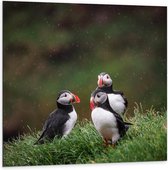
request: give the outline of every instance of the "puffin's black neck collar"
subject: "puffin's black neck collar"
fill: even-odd
[[[57,102],[57,106],[58,108],[63,110],[67,112],[68,113],[72,112],[73,110],[73,106],[71,105],[64,105]]]
[[[100,90],[101,88],[104,92],[108,93],[108,94],[113,92],[113,89],[112,84],[111,86],[107,86],[99,87]]]

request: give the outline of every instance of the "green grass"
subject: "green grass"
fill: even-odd
[[[127,135],[123,139],[119,141],[118,145],[114,148],[110,147],[104,147],[103,143],[101,138],[90,121],[78,122],[73,130],[69,136],[65,139],[55,139],[53,142],[42,145],[33,145],[40,133],[32,132],[29,134],[22,136],[18,139],[12,142],[4,144],[4,155],[3,166],[12,166],[35,165],[71,164],[96,163],[128,162],[139,161],[159,161],[167,159],[167,145],[166,112],[157,112],[153,109],[144,112],[141,107],[137,106],[134,111],[134,117],[128,120],[135,124],[129,129]]]

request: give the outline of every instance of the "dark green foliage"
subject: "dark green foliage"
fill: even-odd
[[[130,115],[133,110],[134,101],[141,102],[146,109],[152,105],[158,109],[166,107],[166,55],[167,57],[166,44],[167,40],[166,35],[167,12],[165,7],[149,7],[127,6],[105,5],[85,5],[49,3],[37,3],[9,2],[5,1],[3,8],[3,63],[4,77],[3,75],[4,105],[4,119],[10,129],[15,129],[12,124],[15,119],[19,127],[21,123],[17,120],[22,120],[22,126],[18,130],[26,132],[23,126],[29,125],[33,128],[41,129],[41,124],[47,117],[50,112],[55,109],[55,101],[57,93],[63,89],[68,89],[78,94],[81,99],[80,105],[76,107],[80,120],[84,118],[90,119],[89,100],[91,92],[96,88],[97,80],[97,76],[100,72],[105,71],[109,73],[113,79],[114,89],[123,91],[128,100]]]
[[[101,138],[95,129],[90,121],[84,121],[80,123],[78,122],[76,126],[72,132],[67,138],[63,139],[56,139],[52,142],[41,145],[33,145],[37,139],[40,133],[35,133],[31,132],[31,135],[26,135],[19,137],[21,138],[12,142],[4,144],[4,166],[10,166],[33,165],[73,164],[90,163],[124,162],[141,161],[159,161],[167,159],[166,122],[166,112],[161,113],[157,112],[152,109],[144,113],[140,113],[139,108],[136,108],[134,112],[135,116],[129,120],[134,124],[129,130],[126,136],[123,137],[115,148],[110,147],[104,147],[103,142]]]

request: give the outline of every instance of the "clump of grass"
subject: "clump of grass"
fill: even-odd
[[[119,141],[118,145],[114,148],[110,147],[104,147],[103,142],[101,138],[90,121],[78,122],[76,126],[68,137],[64,139],[54,139],[54,141],[50,143],[49,142],[42,145],[33,145],[37,139],[39,135],[39,133],[32,132],[31,134],[22,136],[18,139],[12,142],[4,144],[4,161],[3,159],[4,166],[12,166],[35,165],[73,164],[94,163],[121,162],[144,161],[158,161],[167,159],[166,123],[166,112],[162,113],[157,112],[153,109],[142,113],[141,114],[138,107],[136,107],[134,112],[135,116],[129,120],[134,124],[129,130],[127,134],[123,139]]]

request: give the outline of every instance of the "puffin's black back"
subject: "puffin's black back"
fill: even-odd
[[[50,114],[43,127],[43,130],[41,135],[37,142],[34,144],[40,144],[44,143],[44,141],[45,139],[50,140],[52,140],[55,136],[60,137],[64,136],[63,135],[63,131],[65,123],[70,117],[67,111],[63,109],[58,108],[58,109],[54,111]]]

